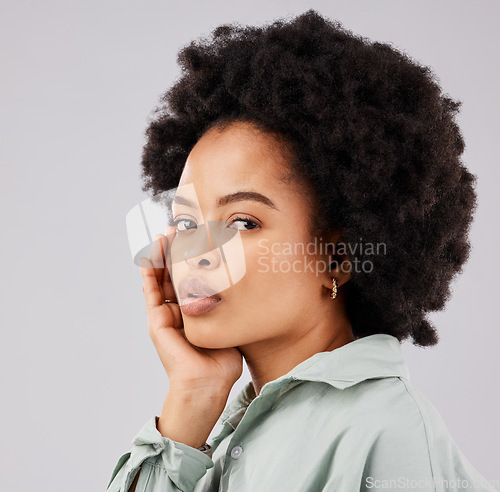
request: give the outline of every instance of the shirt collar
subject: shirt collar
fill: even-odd
[[[286,374],[265,384],[262,388],[259,397],[263,398],[274,393],[285,385],[289,388],[298,384],[303,381],[311,381],[327,383],[340,390],[350,387],[368,379],[394,377],[401,377],[409,380],[409,371],[402,355],[400,343],[396,337],[388,334],[373,334],[355,340],[331,351],[317,353],[299,364]],[[251,380],[240,391],[235,398],[224,411],[220,418],[221,423],[228,421],[234,426],[240,421],[248,405],[257,397]]]
[[[373,334],[353,341],[329,352],[320,352],[299,364],[287,374],[280,379],[289,377],[301,380],[326,382],[339,389],[344,389],[367,379],[391,377],[402,377],[409,380],[409,373],[408,368],[402,356],[400,341],[395,337],[388,334]]]

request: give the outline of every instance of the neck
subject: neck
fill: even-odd
[[[252,379],[256,395],[258,396],[262,388],[267,382],[272,381],[286,374],[299,364],[319,352],[331,351],[355,340],[349,320],[345,316],[336,318],[333,322],[329,319],[325,322],[315,323],[309,328],[301,327],[299,336],[293,336],[299,330],[289,330],[286,337],[256,342],[239,348],[245,359]]]

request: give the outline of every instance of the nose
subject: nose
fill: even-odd
[[[221,255],[220,246],[222,246],[221,240],[218,236],[217,231],[214,227],[210,228],[206,225],[202,225],[197,229],[196,233],[190,236],[188,241],[184,244],[184,258],[191,269],[215,269],[219,267],[221,263]]]
[[[215,269],[219,267],[221,262],[221,257],[220,252],[218,247],[217,249],[202,253],[198,256],[192,257],[186,252],[184,254],[187,264],[193,269]]]

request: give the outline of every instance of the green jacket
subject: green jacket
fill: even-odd
[[[436,409],[409,381],[409,373],[397,337],[385,334],[375,334],[354,341],[332,351],[318,353],[299,364],[287,374],[265,384],[257,398],[251,381],[226,407],[219,421],[222,426],[220,433],[208,442],[213,450],[204,452],[162,436],[156,428],[157,416],[150,418],[132,441],[133,447],[118,460],[106,492],[127,492],[138,470],[142,467],[136,492],[202,491],[259,492],[313,492],[317,491],[350,492],[374,490],[410,490],[448,492],[461,490],[494,492],[495,490],[461,453]]]

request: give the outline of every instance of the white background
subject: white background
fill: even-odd
[[[473,248],[469,262],[453,284],[453,296],[444,312],[432,315],[442,339],[436,348],[422,349],[403,343],[412,381],[438,408],[461,451],[488,480],[499,480],[499,387],[498,252],[499,172],[497,147],[499,139],[499,3],[494,1],[261,1],[176,2],[115,0],[0,2],[1,89],[0,93],[1,231],[1,349],[0,491],[104,491],[119,456],[129,449],[133,438],[149,417],[160,413],[169,382],[148,335],[140,272],[130,259],[124,220],[129,209],[147,196],[140,189],[140,158],[147,118],[159,97],[177,78],[176,52],[193,38],[206,35],[221,23],[259,24],[278,17],[298,14],[312,7],[356,33],[378,41],[389,42],[435,70],[445,92],[464,102],[459,120],[467,145],[463,160],[478,177],[479,206],[470,236]],[[231,396],[250,378],[246,370]]]

